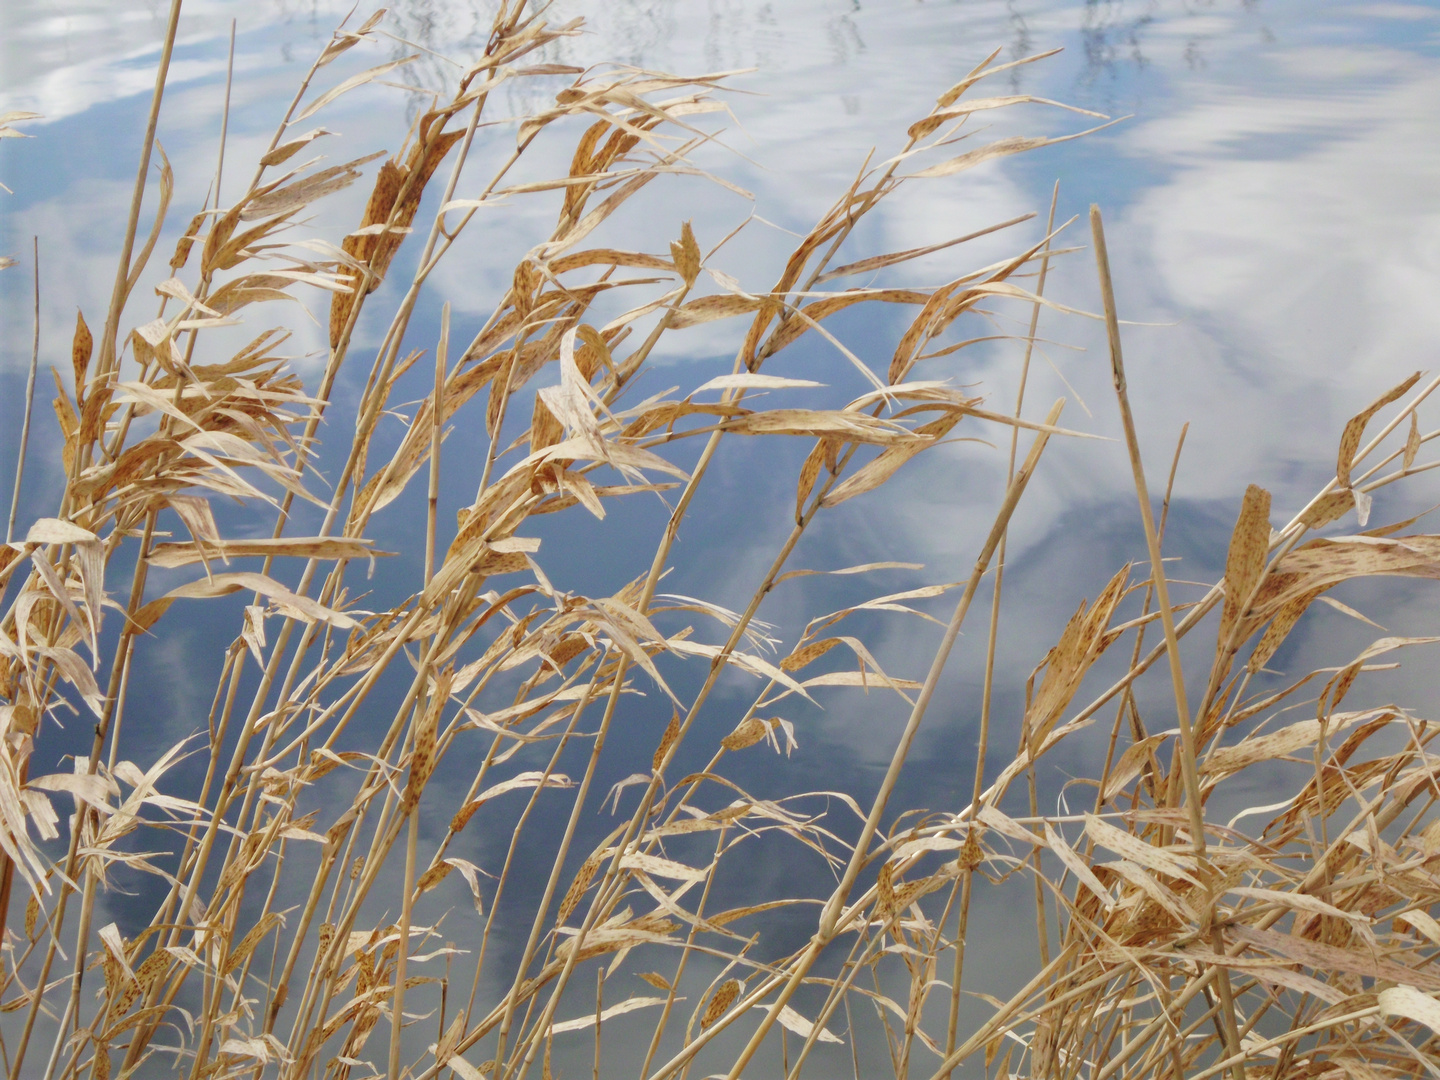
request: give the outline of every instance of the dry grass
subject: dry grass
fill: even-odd
[[[1440,577],[1440,541],[1401,524],[1348,536],[1308,534],[1369,506],[1370,491],[1426,470],[1415,409],[1438,382],[1397,386],[1344,428],[1335,478],[1277,532],[1267,492],[1252,486],[1239,513],[1224,577],[1195,604],[1172,609],[1163,576],[1134,578],[1129,566],[1071,620],[1031,677],[1011,763],[986,777],[997,632],[1002,591],[993,588],[979,769],[967,804],[899,817],[888,806],[950,650],[1058,423],[1009,413],[923,376],[957,318],[995,301],[1039,307],[1054,225],[1013,257],[928,290],[842,285],[919,255],[915,250],[832,265],[859,221],[913,176],[942,177],[1045,141],[1013,138],[946,151],[972,111],[1019,102],[965,96],[998,66],[989,58],[911,127],[889,163],[865,167],[796,248],[773,286],[756,292],[712,273],[688,224],[663,255],[586,245],[616,211],[691,164],[721,80],[537,66],[532,54],[575,28],[505,4],[484,57],[379,166],[363,218],[341,248],[296,245],[293,230],[309,205],[359,180],[364,163],[304,165],[307,120],[352,80],[324,90],[327,64],[376,30],[340,31],[315,63],[242,196],[190,223],[151,321],[121,331],[170,201],[167,162],[148,240],[140,219],[169,51],[164,53],[114,293],[99,339],[78,323],[69,385],[56,398],[67,475],[62,509],[0,552],[8,605],[0,634],[0,906],[7,914],[0,1029],[10,1077],[106,1077],[172,1069],[192,1077],[547,1077],[593,1036],[595,1076],[864,1074],[1071,1077],[1386,1077],[1435,1074],[1440,827],[1433,724],[1397,706],[1345,711],[1356,676],[1410,641],[1391,639],[1275,691],[1262,669],[1312,604],[1341,582],[1373,575]],[[829,507],[870,492],[961,424],[1010,435],[1010,480],[927,673],[887,673],[839,623],[859,611],[910,606],[949,590],[937,585],[819,617],[774,661],[756,611]],[[727,438],[804,439],[792,527],[742,611],[658,592],[676,538]],[[749,793],[735,780],[737,756],[790,745],[780,698],[845,686],[882,691],[908,719],[877,794]],[[472,340],[453,340],[446,307],[425,400],[406,408],[395,395],[419,355],[402,349],[422,289],[486,202],[555,199],[559,219],[515,267],[511,286]],[[184,629],[171,604],[248,594],[201,737],[162,752],[128,711],[134,650]],[[611,596],[581,596],[552,586],[530,519],[557,511],[605,518],[607,501],[660,494],[671,506],[646,573]],[[1029,877],[1036,890],[1034,977],[967,1029],[965,942],[983,916],[975,896]],[[749,321],[731,373],[681,397],[627,395],[663,336],[721,318]],[[755,408],[753,391],[803,388],[764,369],[774,355],[813,331],[875,387],[841,408]],[[273,302],[310,287],[330,292],[329,361],[309,388],[277,356],[284,332],[264,330],[239,352],[221,351],[217,327],[285,312]],[[427,491],[423,581],[404,583],[382,558],[373,572],[408,595],[390,610],[362,611],[371,518],[417,484]],[[1088,814],[1039,816],[1036,764],[1111,709],[1110,751]],[[514,152],[487,164],[474,137],[495,90],[517,79],[562,80],[551,107],[516,123]],[[860,302],[911,306],[887,371],[872,373],[822,323]],[[347,369],[357,319],[403,243],[420,249],[367,374]],[[352,443],[326,492],[312,490],[318,427],[341,380],[361,388]],[[818,870],[715,911],[757,845],[793,844]],[[1097,212],[1093,217],[1116,384],[1155,568],[1166,523],[1151,521]],[[160,883],[134,937],[98,923],[108,888],[142,873]],[[31,777],[30,753],[69,714],[85,715],[73,773]],[[569,175],[521,186],[506,179],[536,146],[573,139]],[[226,539],[211,509],[220,496],[269,512],[273,539]],[[1216,634],[1204,696],[1187,701],[1178,641],[1194,630]],[[1163,657],[1172,668],[1176,713],[1142,718],[1132,685]],[[1226,825],[1205,814],[1260,774],[1277,799]],[[637,758],[636,692],[671,698],[674,717]],[[1130,651],[1125,675],[1077,710],[1088,672],[1108,648]],[[749,707],[723,718],[711,693],[729,670],[759,680]],[[483,461],[444,454],[446,431],[460,423],[489,433]],[[453,854],[465,831],[499,834],[485,867]],[[409,425],[388,457],[376,443],[381,416],[401,409]],[[194,567],[190,582],[155,597],[148,567]],[[453,528],[437,517],[440,492],[477,490]],[[616,815],[594,836],[606,776],[620,772]],[[318,508],[314,536],[287,531],[297,499]],[[1276,790],[1277,762],[1308,767],[1293,790]]]

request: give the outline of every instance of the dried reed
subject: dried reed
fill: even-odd
[[[594,1076],[830,1072],[1057,1077],[1387,1077],[1435,1074],[1440,831],[1433,724],[1397,706],[1343,710],[1358,675],[1416,640],[1385,637],[1346,663],[1271,690],[1264,668],[1315,601],[1344,581],[1376,575],[1440,578],[1440,537],[1366,526],[1373,490],[1422,472],[1417,408],[1440,381],[1405,380],[1344,427],[1334,479],[1277,531],[1263,489],[1246,492],[1222,579],[1186,610],[1171,606],[1124,382],[1119,331],[1098,213],[1092,214],[1116,382],[1154,575],[1133,581],[1128,566],[1074,616],[1030,678],[1015,759],[986,778],[1000,587],[991,612],[982,739],[971,799],[920,818],[888,809],[946,659],[1058,421],[1001,412],[917,372],[961,316],[995,300],[1030,305],[1030,356],[1055,227],[1008,259],[928,289],[821,285],[875,273],[959,241],[832,265],[859,221],[913,177],[939,178],[1056,140],[1008,137],[918,169],[911,162],[962,137],[969,114],[1032,99],[964,97],[1003,66],[991,54],[909,129],[895,158],[861,172],[795,248],[772,288],[754,292],[712,271],[688,222],[663,256],[585,242],[664,174],[691,171],[724,78],[566,69],[533,56],[578,27],[503,3],[484,54],[379,167],[363,217],[341,246],[281,244],[307,207],[360,179],[365,163],[287,165],[320,134],[295,127],[394,61],[311,93],[324,67],[376,34],[380,16],[336,34],[312,65],[243,194],[195,216],[178,244],[152,320],[120,332],[167,212],[173,178],[164,163],[152,231],[133,255],[179,3],[174,2],[112,296],[99,342],[78,319],[69,384],[56,397],[66,478],[62,510],[0,550],[0,584],[10,596],[0,631],[0,840],[5,918],[0,1040],[11,1077],[106,1079],[170,1067],[196,1080],[236,1076],[520,1079],[575,1056],[593,1027]],[[911,589],[815,618],[777,663],[756,614],[826,510],[876,489],[964,422],[1009,427],[1011,478],[923,683],[890,674],[838,623],[862,611],[904,610],[951,587]],[[792,526],[742,611],[657,591],[722,441],[738,436],[805,439]],[[461,348],[446,305],[429,388],[388,457],[377,433],[418,353],[401,354],[421,292],[482,207],[529,198],[558,200],[556,225],[525,254],[482,328]],[[788,754],[795,732],[773,703],[835,686],[873,688],[898,697],[910,714],[875,795],[747,792],[733,760],[763,743]],[[201,738],[154,753],[151,734],[125,720],[136,648],[184,629],[171,605],[248,593]],[[559,590],[526,526],[554,511],[606,516],[607,500],[669,494],[648,572],[608,597]],[[1039,964],[1023,986],[968,1031],[960,1026],[973,895],[1033,877]],[[423,578],[393,607],[367,612],[353,596],[376,552],[366,528],[427,470]],[[277,354],[285,333],[269,329],[228,353],[215,332],[304,286],[330,293],[328,363],[308,389]],[[705,322],[749,319],[731,371],[688,392],[626,401],[661,339]],[[762,371],[767,362],[813,329],[872,385],[842,408],[755,407],[754,391],[796,392],[814,384]],[[1040,816],[1035,765],[1119,702],[1091,813]],[[570,79],[461,199],[492,144],[475,140],[493,93],[514,80]],[[825,327],[825,319],[861,302],[912,306],[882,378]],[[356,323],[427,206],[420,248],[367,374],[350,374]],[[746,852],[781,841],[815,858],[823,871],[713,911]],[[305,486],[341,378],[361,387],[352,440],[328,494]],[[1297,760],[1310,770],[1247,833],[1205,811]],[[32,777],[30,755],[66,712],[94,716],[92,746],[72,745],[74,772]],[[1206,689],[1192,711],[1179,663],[1179,640],[1219,621]],[[154,876],[133,936],[98,920],[113,882]],[[1176,718],[1143,719],[1132,687],[1163,654],[1172,666]],[[534,147],[572,137],[569,173],[540,183],[506,179]],[[211,507],[221,496],[270,513],[270,538],[225,537]],[[642,687],[674,704],[648,761],[633,761]],[[1097,658],[1131,634],[1125,675],[1074,711]],[[759,679],[747,707],[720,721],[712,694],[727,671]],[[441,452],[450,425],[467,422],[488,435],[482,461]],[[484,867],[453,853],[464,834],[490,828],[501,837]],[[196,567],[189,582],[151,596],[148,567]],[[458,484],[478,492],[451,530],[437,507]],[[610,798],[634,809],[596,837],[593,812]],[[318,508],[313,536],[289,533],[295,499]],[[1354,510],[1362,533],[1308,537]],[[1374,417],[1405,397],[1378,435],[1360,446]],[[1282,723],[1285,709],[1314,704],[1314,718]],[[402,587],[403,561],[375,572]]]

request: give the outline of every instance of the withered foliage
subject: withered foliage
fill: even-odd
[[[1343,535],[1312,535],[1354,511],[1366,529],[1374,489],[1428,470],[1415,409],[1437,384],[1407,380],[1345,426],[1334,480],[1277,532],[1261,488],[1245,495],[1223,579],[1188,608],[1157,612],[1160,584],[1125,568],[1071,620],[1030,678],[1011,761],[960,806],[897,816],[888,807],[952,644],[1002,550],[1010,517],[1055,434],[1059,405],[1041,423],[922,375],[960,317],[1001,301],[1039,310],[1053,227],[1007,258],[929,289],[844,284],[960,241],[834,264],[861,219],[915,176],[936,179],[1055,140],[1012,137],[948,152],[974,114],[1034,100],[966,95],[1003,66],[988,58],[910,127],[892,159],[864,169],[795,247],[771,288],[752,292],[708,264],[688,222],[659,255],[589,242],[663,176],[691,173],[724,81],[614,68],[580,71],[545,62],[546,46],[580,29],[506,2],[484,52],[393,154],[290,165],[326,131],[297,126],[401,59],[312,91],[330,62],[379,33],[379,16],[336,35],[317,59],[240,199],[196,214],[174,252],[153,319],[123,330],[174,187],[165,162],[152,233],[121,274],[102,330],[80,318],[55,399],[66,479],[60,509],[0,551],[0,808],[3,1054],[12,1076],[109,1078],[169,1066],[194,1078],[545,1077],[593,1029],[596,1069],[649,1078],[875,1070],[918,1076],[1383,1078],[1432,1074],[1440,1016],[1440,836],[1433,723],[1397,706],[1345,708],[1358,675],[1416,641],[1383,637],[1357,657],[1276,691],[1264,668],[1311,607],[1340,583],[1376,575],[1440,578],[1440,540],[1404,524]],[[1011,442],[1011,478],[928,671],[888,672],[843,624],[856,613],[922,613],[950,584],[898,591],[813,619],[780,659],[758,612],[803,536],[835,505],[869,494],[962,425]],[[738,436],[802,439],[792,524],[742,611],[658,591],[721,441]],[[732,756],[796,749],[788,703],[847,686],[908,717],[878,794],[747,792]],[[401,347],[436,266],[484,213],[532,196],[559,205],[553,229],[526,252],[480,330],[457,344],[445,309],[432,389],[407,406],[398,388],[420,356]],[[134,654],[185,627],[173,605],[248,595],[198,737],[162,749],[135,713]],[[668,499],[647,572],[606,597],[556,588],[533,519],[560,511],[605,519],[614,499]],[[966,936],[984,932],[981,891],[1015,876],[1036,884],[1036,942],[1016,944],[1016,965],[1039,959],[1017,993],[998,999],[964,966]],[[727,318],[745,325],[731,374],[635,402],[630,390],[664,336]],[[403,577],[366,536],[373,517],[428,480],[425,573],[392,608],[363,610],[364,574]],[[1114,705],[1110,751],[1087,812],[1043,816],[1035,809],[1036,764],[1099,717]],[[1173,640],[1219,622],[1208,684],[1195,708],[1143,718],[1132,686],[1167,653],[1154,622]],[[266,319],[315,288],[328,294],[327,363],[308,387],[281,356],[285,330],[263,329],[234,351],[217,329]],[[765,369],[811,330],[870,388],[838,409],[760,404],[816,384]],[[846,348],[824,320],[863,302],[910,309],[879,372]],[[495,93],[516,79],[559,83],[547,109],[508,121],[516,138],[482,179]],[[717,911],[754,848],[779,842],[820,869]],[[361,182],[374,184],[360,220],[340,246],[293,239],[312,204]],[[367,374],[351,340],[377,286],[408,265]],[[143,873],[159,884],[123,904],[148,904],[132,937],[104,918],[112,887]],[[568,174],[539,182],[508,179],[532,148],[571,138]],[[225,536],[213,508],[221,497],[270,513],[271,537]],[[327,484],[315,484],[319,423],[354,435]],[[725,718],[711,693],[729,671],[759,681],[749,707]],[[1101,655],[1129,646],[1121,679],[1078,709]],[[73,772],[31,776],[35,744],[65,738]],[[1276,797],[1225,824],[1188,801],[1228,806],[1256,787]],[[482,461],[444,453],[445,434],[458,424],[486,435]],[[477,491],[452,528],[436,518],[441,488]],[[669,723],[641,731],[639,693],[668,699]],[[184,585],[147,589],[149,567],[188,569]],[[316,507],[312,536],[291,532],[297,499]],[[972,988],[992,1012],[978,1025],[960,1023]],[[331,399],[341,383],[359,390],[352,423]],[[455,852],[488,828],[485,866]],[[407,425],[393,450],[376,433],[398,411]],[[595,811],[614,801],[613,829],[595,840]]]

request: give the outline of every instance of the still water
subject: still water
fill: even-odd
[[[954,0],[556,0],[556,18],[584,15],[589,32],[558,44],[545,59],[579,66],[611,61],[683,73],[738,69],[726,145],[704,163],[753,193],[758,236],[720,264],[741,280],[763,288],[792,233],[806,231],[874,147],[885,158],[941,91],[996,48],[1006,60],[1060,48],[1058,57],[1013,71],[992,93],[1027,94],[1126,119],[1105,131],[908,191],[862,230],[865,253],[922,246],[1047,206],[1058,179],[1058,221],[1102,205],[1123,318],[1134,406],[1154,490],[1160,486],[1182,424],[1191,424],[1177,475],[1168,549],[1180,592],[1219,573],[1241,493],[1250,482],[1272,489],[1279,523],[1327,480],[1344,420],[1412,371],[1433,365],[1440,329],[1440,3],[1230,0],[1070,2]],[[31,328],[30,237],[40,238],[42,357],[64,356],[76,305],[101,323],[168,4],[152,1],[6,0],[1,15],[0,109],[43,113],[0,151],[0,252],[20,260],[0,281],[0,476],[13,475]],[[1025,680],[1079,601],[1144,551],[1100,333],[1091,319],[1046,313],[1029,400],[1070,399],[1065,423],[1112,440],[1068,443],[1050,455],[1015,520],[1007,579],[1012,605],[1001,638],[997,715],[1017,714]],[[312,56],[350,6],[321,0],[194,0],[186,5],[159,134],[178,177],[173,233],[203,199],[214,175],[230,20],[236,20],[235,76],[226,160],[247,169]],[[968,443],[903,477],[870,504],[850,503],[826,539],[801,552],[811,565],[838,566],[884,558],[925,564],[880,586],[805,585],[803,608],[829,611],[873,593],[962,576],[976,549],[1004,475],[1003,437],[993,449]],[[466,0],[397,0],[389,39],[363,59],[370,64],[420,44],[423,58],[395,75],[401,86],[367,88],[339,101],[323,117],[351,157],[398,144],[425,91],[443,91],[454,67],[483,49],[492,5]],[[783,532],[790,490],[753,451],[729,460],[706,513],[683,538],[673,591],[742,605]],[[974,629],[958,649],[902,799],[908,805],[952,806],[969,785],[984,635]],[[890,753],[895,720],[864,701],[807,716],[790,770],[807,787],[867,786]],[[140,661],[152,684],[150,720],[166,744],[194,730],[208,707],[212,673],[230,632],[201,627]],[[529,242],[521,225],[499,223],[484,246],[451,259],[411,332],[419,344],[434,342],[440,298],[477,326]],[[613,530],[546,539],[575,553],[564,588],[615,588],[649,562]],[[1283,659],[1296,669],[1348,660],[1379,631],[1324,612]],[[1431,593],[1377,586],[1346,597],[1394,633],[1435,633]],[[54,511],[57,439],[42,388],[32,456],[20,500],[22,522]],[[920,623],[878,620],[867,626],[874,652],[894,674],[921,676],[934,634]],[[661,250],[683,216],[713,242],[750,212],[743,200],[718,193],[701,202],[678,199],[645,250]],[[1001,408],[1013,400],[1020,351],[1012,343],[973,350],[958,375]],[[1012,251],[1019,241],[994,239],[914,264],[898,280],[928,285]],[[1086,249],[1058,260],[1047,294],[1068,308],[1098,310],[1092,260]],[[1065,134],[1092,120],[1034,104],[994,120],[997,134]],[[1433,716],[1440,694],[1419,660],[1375,691]],[[662,357],[689,386],[728,366],[727,349],[700,335],[692,348]],[[1376,520],[1395,520],[1440,501],[1424,479],[1400,494],[1378,493]],[[351,192],[315,217],[315,230],[338,241],[364,197]],[[415,552],[408,512],[376,518],[379,547]],[[324,341],[319,325],[292,343],[301,370],[314,377]],[[799,592],[764,609],[782,637],[799,629]],[[1104,750],[1101,741],[1069,751],[1067,771],[1093,769]],[[876,338],[860,321],[845,325],[857,348]],[[1083,219],[1060,242],[1088,245]],[[469,499],[446,492],[450,511]]]
[[[747,283],[769,278],[791,232],[804,232],[873,147],[883,158],[941,89],[996,48],[1004,60],[1062,48],[1058,57],[1012,71],[992,93],[1030,94],[1127,119],[1100,133],[923,186],[881,209],[862,238],[867,251],[907,249],[1046,207],[1057,179],[1061,222],[1097,201],[1105,210],[1122,317],[1147,325],[1126,330],[1134,407],[1156,487],[1183,423],[1191,424],[1176,482],[1178,576],[1206,580],[1218,569],[1239,494],[1252,481],[1273,490],[1277,514],[1300,505],[1325,479],[1343,420],[1406,374],[1433,362],[1440,326],[1440,4],[1241,0],[980,3],[858,0],[559,0],[554,17],[585,16],[587,33],[558,43],[546,60],[585,65],[608,60],[679,72],[755,69],[734,77],[729,148],[705,162],[755,195],[754,212],[774,227],[722,265]],[[5,4],[0,107],[44,114],[1,148],[0,251],[22,261],[0,277],[1,474],[12,476],[31,326],[30,236],[40,237],[42,352],[65,346],[77,304],[96,321],[107,292],[168,4],[16,0]],[[192,0],[185,8],[159,135],[178,176],[172,233],[203,198],[214,173],[230,21],[236,21],[235,77],[227,154],[238,170],[262,147],[298,76],[350,6],[321,0]],[[1029,671],[1074,605],[1123,561],[1143,555],[1124,456],[1114,443],[1068,444],[1040,474],[1017,518],[1010,566],[1021,609],[1001,646],[1015,670]],[[853,514],[830,555],[923,561],[928,581],[958,577],[986,520],[967,511],[967,495],[994,494],[1004,457],[967,450],[950,470],[903,479],[886,511]],[[1067,423],[1104,436],[1119,433],[1101,340],[1092,320],[1046,313],[1031,401],[1070,397]],[[483,49],[490,4],[405,0],[393,6],[391,32],[430,51],[394,77],[412,88],[442,90],[455,68],[436,53],[463,60]],[[420,94],[372,86],[339,101],[324,116],[351,156],[399,143]],[[436,277],[460,317],[480,318],[508,277],[511,256],[534,241],[499,225],[515,252],[464,251]],[[1015,347],[972,350],[962,376],[995,403],[1011,402],[1018,364]],[[22,520],[52,510],[54,426],[42,407],[34,459],[21,496]],[[1089,254],[1059,259],[1048,290],[1062,305],[1098,310]],[[674,207],[713,239],[742,220],[749,207],[722,192]],[[1093,122],[1050,107],[997,113],[996,133],[1067,133]],[[1013,249],[1007,238],[963,256],[932,256],[903,272],[930,283]],[[732,601],[745,596],[759,566],[733,538],[713,537]],[[831,719],[820,734],[862,758],[889,755],[862,723]],[[320,210],[316,231],[339,238],[354,211],[342,198]],[[323,343],[317,326],[295,351],[313,375]],[[1377,520],[1430,502],[1417,490],[1403,506],[1381,493]],[[432,341],[438,301],[417,320],[416,341]],[[675,365],[715,362],[703,339]],[[926,644],[891,626],[897,655]],[[381,539],[403,540],[404,524],[380,518]],[[392,38],[363,60],[411,51]],[[963,682],[974,658],[962,649],[953,674]],[[1065,235],[1076,246],[1089,241],[1082,221]],[[174,686],[177,715],[197,705]],[[660,251],[673,228],[668,220],[655,226]]]

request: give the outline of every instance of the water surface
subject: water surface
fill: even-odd
[[[1271,488],[1279,525],[1327,480],[1344,420],[1404,376],[1434,363],[1440,324],[1440,4],[1250,0],[1102,2],[855,0],[557,0],[556,18],[585,15],[590,32],[559,44],[547,59],[580,65],[611,61],[686,73],[737,69],[727,150],[707,150],[703,162],[754,193],[755,224],[718,265],[761,289],[796,232],[805,231],[873,147],[885,158],[938,93],[996,48],[1006,60],[1063,47],[1061,55],[1001,77],[992,92],[1048,98],[1127,120],[1098,134],[911,190],[878,213],[857,238],[861,253],[919,246],[1047,206],[1058,178],[1060,220],[1103,206],[1122,315],[1139,324],[1125,330],[1132,394],[1153,489],[1160,487],[1182,424],[1191,423],[1177,477],[1169,547],[1181,582],[1214,579],[1246,484]],[[42,359],[64,358],[77,303],[98,326],[110,288],[166,4],[13,0],[6,5],[0,107],[46,114],[0,148],[0,246],[22,262],[0,276],[0,475],[12,476],[30,337],[30,236],[40,241]],[[1095,440],[1055,448],[1014,521],[997,708],[1012,733],[1024,682],[1073,610],[1126,561],[1145,558],[1123,445]],[[197,0],[187,3],[159,136],[177,171],[176,230],[214,178],[230,19],[236,20],[235,84],[222,194],[236,191],[301,74],[348,4]],[[875,498],[848,503],[797,555],[797,565],[834,566],[886,558],[926,564],[883,580],[811,579],[773,596],[764,614],[792,639],[802,617],[895,588],[958,577],[969,566],[1004,476],[1003,438],[980,430],[998,446],[952,446]],[[742,605],[787,526],[794,463],[758,445],[728,446],[704,507],[682,535],[673,590]],[[866,698],[796,713],[802,747],[793,760],[756,763],[757,784],[785,769],[787,785],[866,788],[889,753],[900,713]],[[1112,439],[1119,433],[1103,342],[1093,320],[1047,312],[1030,391],[1032,414],[1063,394],[1068,424]],[[902,801],[949,807],[969,789],[983,634],[975,627],[959,648]],[[440,298],[449,299],[462,326],[479,325],[533,236],[526,217],[503,220],[444,266],[410,336],[433,344]],[[428,53],[395,77],[412,89],[373,86],[341,100],[319,119],[344,137],[337,160],[397,145],[426,90],[442,92],[454,69]],[[141,659],[155,687],[150,722],[171,740],[194,730],[208,707],[210,675],[231,631],[202,627]],[[583,521],[553,527],[557,584],[612,589],[649,565],[625,531],[655,526],[654,507],[618,513],[603,531]],[[484,47],[489,4],[400,0],[390,27],[398,38],[464,60]],[[670,217],[632,223],[648,250],[662,250],[685,216],[713,243],[751,210],[735,195],[679,190]],[[1293,669],[1348,660],[1380,631],[1327,611],[1275,663]],[[913,620],[869,619],[864,628],[886,668],[916,678],[927,662],[935,631]],[[1014,396],[1020,347],[1009,343],[976,348],[947,373],[1007,408]],[[1017,232],[919,261],[887,280],[936,284],[1038,236],[1034,222]],[[1430,594],[1373,586],[1346,597],[1395,633],[1433,633]],[[58,470],[44,382],[21,520],[53,512]],[[728,367],[730,345],[705,334],[662,358],[682,385]],[[1059,260],[1048,293],[1067,307],[1098,308],[1089,250]],[[1094,122],[1051,107],[996,114],[995,133],[1065,134]],[[1440,695],[1414,661],[1374,693],[1433,711]],[[1396,519],[1438,501],[1427,479],[1377,494],[1376,519]],[[821,346],[806,345],[780,373],[825,371],[838,390],[863,391]],[[358,213],[353,191],[316,213],[315,230],[338,241]],[[376,518],[380,546],[416,551],[408,510]],[[857,318],[837,324],[863,356],[894,327]],[[1060,763],[1072,774],[1095,768],[1104,745],[1098,735]],[[318,327],[291,343],[312,378],[324,343]],[[409,45],[389,39],[351,67],[401,54]],[[342,386],[331,423],[348,422],[356,387]],[[358,340],[373,347],[384,327],[364,323]],[[1062,242],[1088,245],[1083,219]],[[444,493],[448,511],[470,500],[457,490]],[[518,91],[508,109],[537,105]]]

